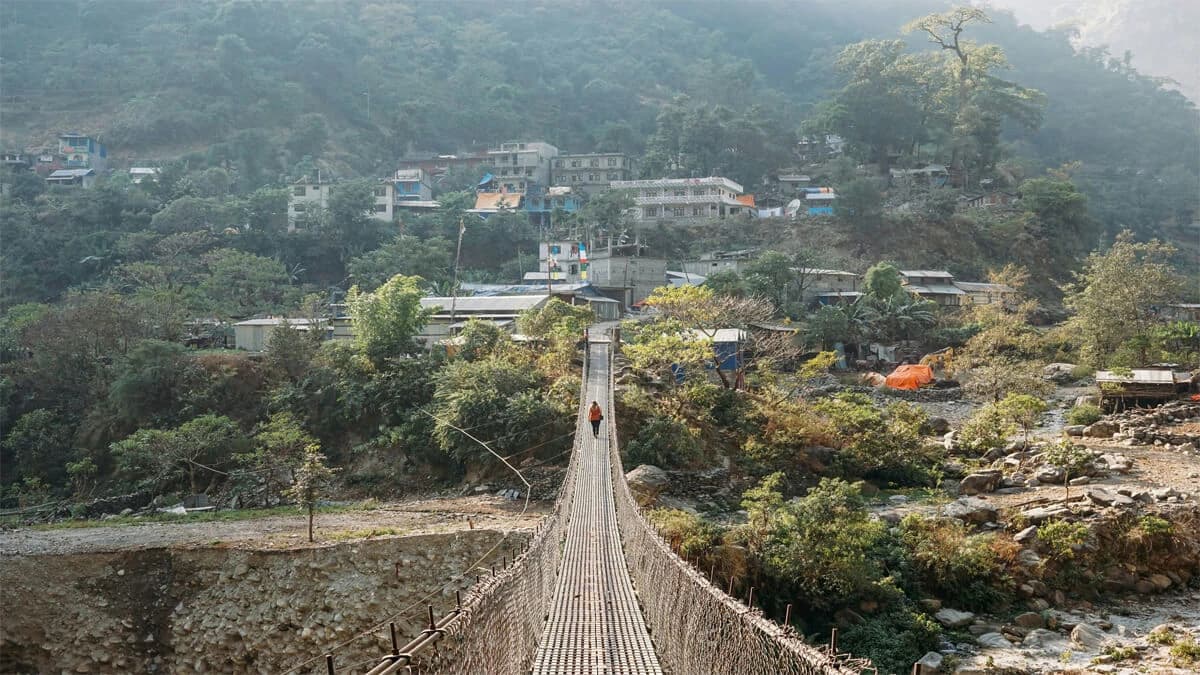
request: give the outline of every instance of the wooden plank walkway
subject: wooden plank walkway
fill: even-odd
[[[535,675],[604,673],[636,675],[663,674],[643,618],[626,566],[616,515],[608,450],[610,441],[607,422],[602,424],[599,438],[593,439],[591,426],[584,413],[578,421],[577,437],[585,440],[575,446],[582,455],[577,463],[577,483],[551,612],[540,639],[532,670]],[[609,416],[609,363],[607,339],[593,338],[589,345],[588,401],[597,400]]]

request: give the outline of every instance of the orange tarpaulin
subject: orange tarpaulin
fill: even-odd
[[[886,385],[893,388],[908,390],[916,390],[921,386],[933,382],[934,378],[931,368],[927,365],[911,364],[899,365],[891,374],[886,377]]]

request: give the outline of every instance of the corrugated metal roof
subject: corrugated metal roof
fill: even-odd
[[[709,339],[716,343],[740,342],[745,340],[745,333],[743,330],[734,328],[725,328],[721,329],[694,329],[689,332],[698,339]]]
[[[736,197],[736,201],[740,204],[750,207],[756,207],[754,194],[744,194]]]
[[[914,285],[910,284],[903,287],[911,292],[923,295],[927,294],[934,295],[967,295],[964,291],[956,286],[947,284]]]
[[[548,299],[550,295],[544,294],[538,295],[514,295],[474,296],[460,297],[455,300],[449,297],[427,297],[419,299],[423,308],[441,307],[439,313],[448,313],[453,300],[456,312],[518,312],[536,307]]]
[[[901,276],[905,277],[928,278],[953,278],[952,274],[946,271],[938,270],[900,270],[899,272]]]
[[[50,174],[49,178],[75,178],[89,175],[94,173],[93,169],[81,168],[75,169],[62,169],[56,170]]]
[[[839,270],[814,268],[802,268],[796,268],[795,270],[803,274],[816,275],[824,275],[843,276],[858,277],[859,275],[851,272]]]
[[[306,327],[311,324],[315,324],[319,325],[325,323],[325,319],[292,318],[275,317],[273,318],[266,318],[252,319],[236,323],[235,326],[277,326],[285,324],[296,327]]]
[[[833,193],[810,193],[805,195],[806,200],[827,201],[836,199],[837,195]]]
[[[1128,376],[1117,374],[1111,371],[1098,371],[1095,375],[1097,382],[1148,384],[1154,384],[1169,385],[1177,383],[1190,381],[1190,374],[1185,372],[1174,372],[1167,370],[1141,369],[1133,369]]]
[[[954,285],[967,292],[985,292],[1008,293],[1015,293],[1017,290],[1004,284],[1000,284],[979,282],[971,282],[955,281]]]

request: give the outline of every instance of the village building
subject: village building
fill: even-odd
[[[473,319],[489,322],[510,333],[515,332],[517,319],[522,312],[540,308],[550,299],[548,294],[530,295],[508,295],[452,297],[427,297],[419,299],[422,308],[435,310],[418,337],[428,346],[455,336],[465,327],[468,320]]]
[[[621,308],[619,302],[602,294],[596,287],[586,282],[578,282],[570,283],[547,280],[541,272],[530,272],[525,274],[525,283],[508,285],[500,284],[462,284],[462,290],[471,293],[473,297],[509,295],[546,295],[573,306],[590,308],[598,321],[619,320]]]
[[[322,331],[327,339],[330,335],[326,319],[288,318],[277,317],[246,320],[234,324],[235,348],[253,352],[261,352],[266,350],[269,345],[274,331],[283,325],[292,329],[306,332],[315,330]]]
[[[0,165],[8,167],[11,169],[28,169],[32,164],[31,158],[28,154],[21,152],[4,152],[0,154]]]
[[[1188,372],[1175,370],[1169,366],[1161,368],[1151,368],[1133,369],[1127,372],[1097,371],[1095,375],[1096,382],[1100,390],[1101,404],[1107,409],[1131,407],[1144,403],[1155,405],[1165,400],[1173,399],[1190,391],[1192,384],[1192,375]]]
[[[421,170],[430,184],[438,184],[441,177],[453,170],[469,170],[488,165],[491,159],[486,151],[466,152],[458,154],[438,154],[431,152],[408,153],[397,162],[398,170]]]
[[[949,183],[950,173],[946,166],[939,164],[930,164],[920,168],[906,169],[889,169],[891,180],[897,184],[922,185],[930,187],[944,187]]]
[[[640,303],[657,288],[668,284],[666,259],[640,256],[643,247],[639,244],[616,245],[591,251],[585,243],[576,241],[542,242],[539,246],[539,269],[537,273],[526,273],[525,281],[547,280],[557,283],[589,282],[602,294],[621,303],[622,311]]]
[[[405,208],[435,208],[441,205],[433,201],[432,186],[427,175],[423,170],[419,169],[398,169],[390,180],[394,189],[393,202],[396,207]]]
[[[78,186],[84,189],[89,189],[94,185],[96,178],[96,174],[95,170],[88,168],[74,168],[72,169],[60,169],[53,172],[46,178],[46,182],[51,185],[74,187]]]
[[[496,149],[488,150],[488,167],[500,191],[526,193],[531,186],[545,187],[550,185],[552,167],[552,163],[559,153],[558,148],[546,142],[522,142],[514,141],[500,144]]]
[[[968,195],[963,195],[959,197],[959,206],[962,208],[992,208],[1008,206],[1019,200],[1019,196],[1015,193],[1001,190],[994,190],[982,194]]]
[[[714,251],[703,254],[697,261],[688,261],[683,263],[683,271],[692,274],[707,276],[720,272],[732,271],[742,275],[746,272],[747,266],[755,261],[759,254],[759,250],[754,248],[731,251]]]
[[[295,181],[289,187],[287,220],[289,231],[295,231],[297,220],[304,218],[307,213],[327,209],[332,186],[332,182],[327,179],[322,179],[319,172],[315,180],[306,176]]]
[[[844,153],[845,141],[841,136],[830,134],[821,136],[809,136],[801,137],[797,142],[795,150],[797,158],[803,163],[818,163],[831,158],[838,157]]]
[[[1009,304],[1015,301],[1019,294],[1017,290],[1004,284],[977,282],[954,281],[952,284],[967,294],[962,303],[975,305],[1000,303]]]
[[[855,298],[861,295],[861,276],[856,273],[841,270],[817,268],[798,268],[797,271],[804,281],[804,302],[815,300],[822,303],[822,298],[835,298],[839,301],[848,298]],[[828,301],[822,304],[830,304]]]
[[[161,172],[160,167],[131,167],[128,172],[130,179],[133,184],[140,184],[146,181],[156,182]]]
[[[627,181],[636,178],[636,161],[624,153],[586,153],[582,154],[561,154],[553,161],[553,186],[572,188],[588,195],[592,195],[608,190],[613,181]]]
[[[646,180],[614,181],[610,184],[613,189],[629,191],[635,204],[631,214],[634,220],[639,222],[678,221],[720,219],[736,215],[747,215],[755,211],[753,195],[742,195],[743,189],[741,185],[725,177],[707,177],[703,178],[667,178]]]
[[[967,293],[954,284],[953,275],[946,271],[930,270],[900,270],[903,286],[909,292],[943,306],[956,306],[964,304]]]
[[[58,154],[63,157],[63,167],[70,169],[88,168],[100,173],[108,168],[107,151],[105,146],[89,136],[72,132],[59,135]]]

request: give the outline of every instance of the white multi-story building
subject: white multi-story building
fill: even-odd
[[[287,218],[289,231],[295,230],[296,221],[304,216],[308,211],[323,210],[327,208],[330,193],[332,186],[329,181],[323,181],[319,176],[316,180],[306,177],[301,178],[293,183],[290,187]]]
[[[550,185],[552,163],[559,153],[558,148],[546,142],[506,142],[495,149],[487,151],[488,159],[487,164],[500,189],[506,192],[526,192],[532,184],[544,187]]]
[[[615,181],[611,183],[611,188],[630,191],[635,204],[634,219],[640,221],[675,220],[697,220],[718,218],[750,212],[753,208],[753,195],[742,195],[742,185],[723,177],[707,177],[703,178],[653,179],[649,180]]]

